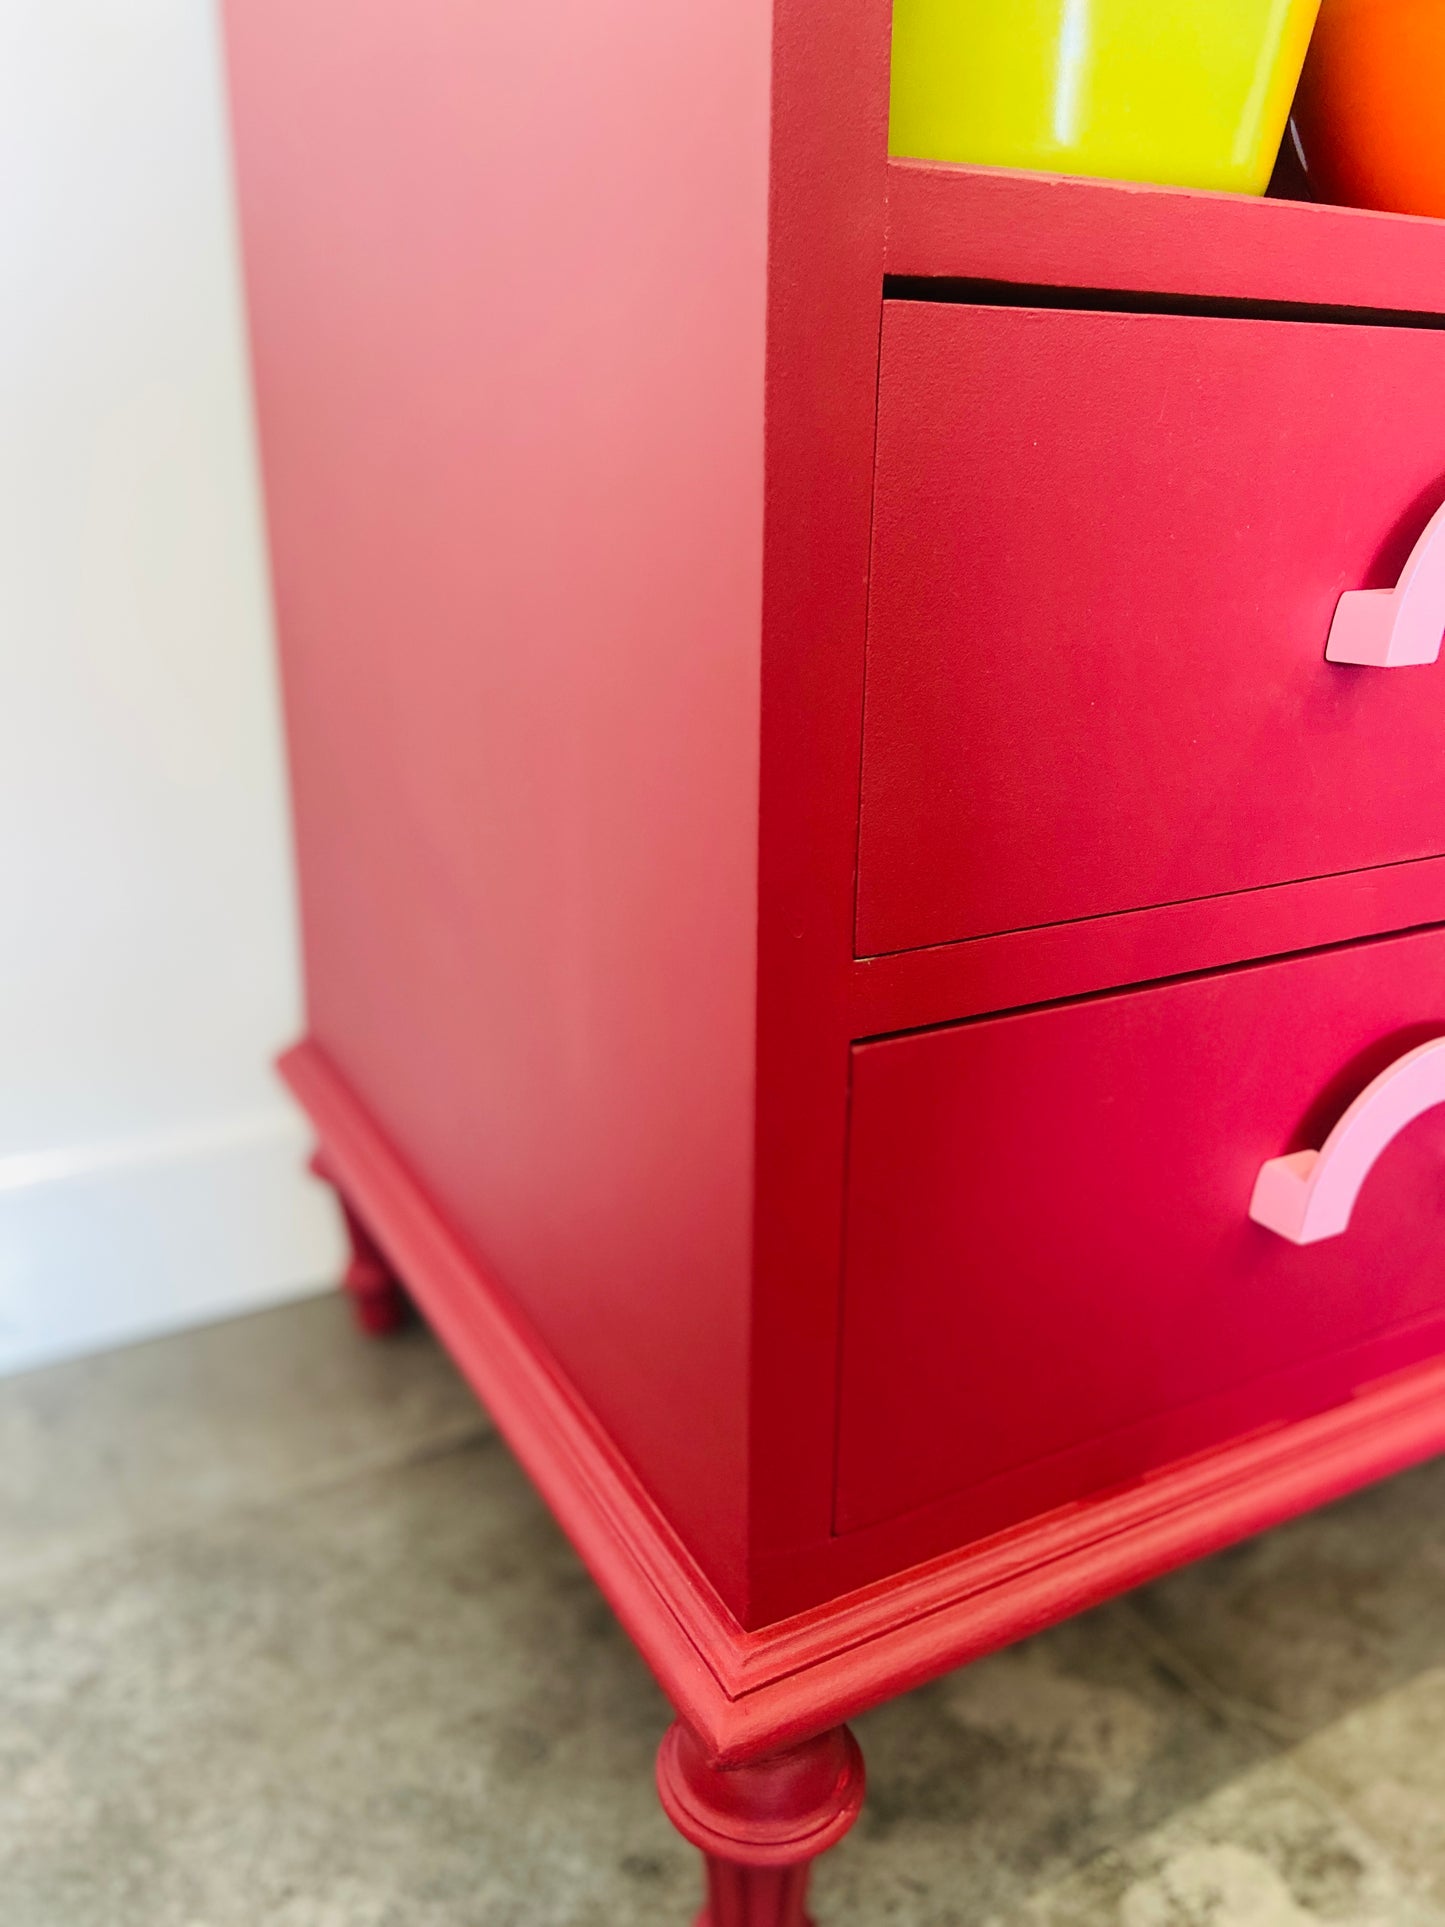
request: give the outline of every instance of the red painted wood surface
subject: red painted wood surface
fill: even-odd
[[[831,1525],[838,1287],[858,791],[888,115],[889,0],[850,0],[821,12],[816,0],[776,0],[769,251],[767,486],[760,712],[757,1092],[750,1442],[751,1624],[789,1610],[799,1601],[796,1584],[779,1593],[763,1576],[770,1558],[827,1559]]]
[[[657,1784],[664,1809],[679,1831],[705,1854],[708,1902],[697,1927],[813,1927],[805,1905],[811,1862],[849,1831],[863,1803],[865,1776],[860,1748],[847,1728],[826,1729],[805,1742],[751,1764],[720,1768],[696,1735],[679,1722],[665,1735],[657,1759]]]
[[[1433,855],[1445,848],[1445,667],[1385,671],[1325,662],[1325,644],[1341,590],[1388,586],[1445,492],[1445,334],[1425,330],[888,302],[883,326],[859,867],[858,940],[862,954],[890,952],[1195,899]]]
[[[1248,1221],[1250,1194],[1263,1160],[1317,1144],[1347,1104],[1384,1066],[1445,1027],[1445,933],[1430,932],[861,1047],[854,1054],[839,1476],[839,1526],[857,1527],[1023,1466],[1057,1462],[1029,1495],[1034,1510],[1082,1498],[1068,1450],[1112,1435],[1119,1443],[1108,1482],[1140,1477],[1192,1451],[1300,1413],[1273,1377],[1401,1326],[1419,1326],[1421,1351],[1439,1348],[1445,1307],[1444,1117],[1437,1111],[1412,1124],[1366,1183],[1348,1234],[1311,1248],[1295,1247]],[[1331,1395],[1347,1397],[1357,1381],[1343,1359]]]
[[[887,0],[848,0],[820,20],[809,0],[694,19],[645,1],[622,18],[326,1],[232,0],[229,18],[243,221],[300,837],[313,1063],[330,1061],[397,1162],[368,1151],[361,1188],[396,1213],[407,1281],[437,1275],[427,1309],[483,1387],[646,1651],[669,1653],[668,1691],[710,1705],[701,1650],[717,1659],[716,1743],[753,1751],[1179,1558],[1432,1448],[1429,1401],[1351,1411],[1346,1442],[1251,1476],[1247,1501],[1195,1495],[1126,1534],[1112,1563],[1072,1546],[1067,1578],[1032,1572],[1061,1556],[1047,1531],[1003,1589],[963,1552],[968,1581],[897,1577],[913,1559],[962,1546],[975,1516],[952,1501],[840,1537],[833,1533],[837,1321],[850,1040],[870,1032],[1303,943],[1326,942],[1440,914],[1426,865],[1256,894],[1261,917],[1193,905],[855,964],[853,911],[877,343],[884,266],[911,273],[900,168],[885,163]],[[1376,215],[1304,222],[1267,204],[1069,184],[1067,221],[1044,223],[1051,183],[947,174],[915,223],[941,272],[1271,299],[1442,306],[1439,238]],[[499,1345],[528,1388],[512,1401],[488,1367]],[[821,1602],[870,1583],[878,1590],[833,1617]],[[307,1086],[313,1116],[334,1115],[326,1080]],[[893,1658],[850,1659],[876,1636]]]
[[[286,1062],[347,1205],[462,1365],[700,1743],[670,1788],[711,1789],[714,1923],[803,1908],[797,1838],[766,1840],[776,1761],[738,1827],[727,1777],[912,1684],[1445,1445],[1445,1323],[1428,1267],[1436,1123],[1414,1125],[1372,1179],[1323,1289],[1227,1245],[1233,1169],[1308,1142],[1380,1051],[1445,1018],[1439,935],[1399,940],[853,1049],[870,1034],[1442,918],[1439,845],[1388,866],[1169,903],[1152,894],[1111,916],[855,960],[855,901],[878,348],[885,271],[1379,309],[1445,308],[1443,231],[1381,216],[886,163],[888,0],[497,10],[454,0],[227,0],[239,181],[300,850],[311,1039]],[[1387,580],[1444,477],[1435,342],[1275,323],[1112,319],[1134,339],[1209,342],[1197,355],[1142,354],[1111,400],[1086,354],[1019,355],[1032,323],[1014,310],[965,427],[947,366],[934,411],[1017,512],[979,511],[999,581],[1039,529],[1054,547],[1019,604],[1038,641],[1050,607],[1114,608],[1139,699],[1102,735],[1046,647],[1032,666],[1054,699],[1028,754],[1075,745],[1077,786],[1049,781],[1007,838],[958,853],[952,776],[901,843],[942,832],[944,861],[903,911],[958,925],[956,891],[1065,889],[1160,871],[1163,844],[1084,831],[1142,791],[1128,743],[1149,757],[1162,811],[1205,795],[1213,809],[1174,824],[1182,865],[1249,853],[1218,824],[1258,797],[1269,857],[1338,836],[1397,849],[1438,806],[1438,732],[1368,685],[1332,734],[1315,699],[1285,704],[1284,639],[1259,613],[1304,568],[1303,601],[1328,599],[1318,568]],[[1267,673],[1258,735],[1193,791],[1179,725],[1208,613],[1231,615],[1207,685],[1215,749],[1251,720],[1241,666],[1250,634]],[[1153,514],[1157,550],[1197,566],[1167,653],[1143,646],[1163,576],[1089,578]],[[1059,381],[1062,406],[1036,420],[1074,494],[1027,489],[1030,380]],[[1110,1212],[1107,1192],[1144,1194],[1172,1132],[1186,1184],[1183,1216]],[[948,547],[969,486],[954,469],[891,533]],[[856,1084],[840,1457],[837,1402],[851,1060]],[[952,1285],[971,1183],[970,1241],[1007,1261]],[[920,734],[911,759],[926,789],[957,740]],[[967,1185],[946,1162],[951,1132],[981,1163]],[[1264,556],[1250,592],[1221,565]],[[1069,543],[1048,516],[1100,517]],[[852,1816],[850,1775],[822,1831]],[[1200,513],[1165,521],[1170,487]],[[1080,849],[1076,877],[1044,845]],[[1327,790],[1353,767],[1353,806]]]
[[[225,14],[257,397],[294,782],[310,1029],[585,1391],[596,1412],[725,1588],[744,1590],[753,1103],[765,292],[772,8],[760,0],[703,10],[644,0],[620,9],[571,0],[543,9],[429,0],[233,0]]]
[[[1397,1370],[1386,1348],[1376,1348],[1375,1383],[1347,1402],[1243,1439],[978,1544],[954,1550],[967,1528],[944,1510],[829,1540],[826,1555],[786,1575],[804,1609],[751,1631],[738,1623],[538,1339],[313,1043],[288,1053],[282,1068],[320,1133],[329,1177],[351,1202],[469,1378],[673,1702],[720,1765],[772,1754],[888,1697],[1167,1570],[1445,1449],[1445,1363]],[[911,1551],[930,1531],[944,1555],[917,1564]]]
[[[972,278],[1072,288],[1144,291],[1209,298],[1445,313],[1445,222],[1297,202],[893,159],[888,164],[887,272],[900,276]]]
[[[1445,858],[1431,858],[1298,883],[856,961],[851,1005],[854,1033],[861,1037],[936,1025],[979,1014],[1068,998],[1138,982],[1186,974],[1445,920]]]

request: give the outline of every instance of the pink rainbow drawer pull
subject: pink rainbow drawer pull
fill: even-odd
[[[1326,648],[1327,661],[1384,667],[1424,665],[1438,660],[1445,624],[1445,509],[1443,505],[1433,516],[1411,552],[1394,590],[1350,590],[1339,596]]]
[[[1396,1136],[1419,1115],[1445,1101],[1445,1040],[1442,1036],[1412,1050],[1377,1076],[1347,1109],[1318,1151],[1308,1150],[1266,1161],[1256,1179],[1248,1215],[1256,1222],[1298,1245],[1310,1244],[1342,1233],[1347,1227],[1356,1198],[1373,1165]]]

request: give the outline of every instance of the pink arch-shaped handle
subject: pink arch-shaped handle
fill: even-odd
[[[1407,1053],[1374,1079],[1346,1110],[1319,1151],[1308,1150],[1267,1161],[1258,1173],[1249,1210],[1251,1219],[1296,1244],[1308,1244],[1340,1234],[1347,1228],[1356,1198],[1373,1165],[1396,1136],[1419,1115],[1445,1101],[1445,1040],[1442,1036]]]
[[[1338,599],[1325,654],[1328,661],[1381,667],[1414,666],[1437,661],[1445,628],[1445,508],[1444,504],[1431,519],[1415,545],[1393,590],[1346,591]]]

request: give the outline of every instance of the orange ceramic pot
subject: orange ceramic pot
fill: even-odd
[[[1300,86],[1294,115],[1314,193],[1322,200],[1445,218],[1445,0],[1323,0]]]

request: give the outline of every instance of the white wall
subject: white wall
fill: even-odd
[[[217,26],[209,0],[0,0],[0,1371],[264,1302],[327,1282],[339,1264],[339,1234],[330,1201],[301,1171],[306,1132],[279,1092],[268,1059],[298,1029],[299,1008],[284,785],[227,160]]]

